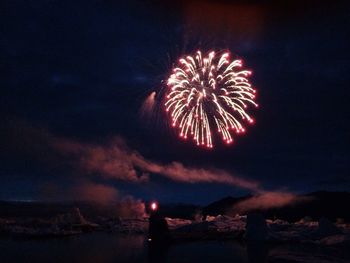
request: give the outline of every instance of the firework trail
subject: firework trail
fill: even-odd
[[[143,103],[140,109],[141,118],[142,117],[150,117],[152,114],[154,108],[155,102],[156,93],[157,92],[153,91],[147,97]]]
[[[172,127],[177,127],[180,131],[180,137],[186,138],[190,135],[198,145],[205,145],[209,148],[213,147],[213,135],[212,130],[214,126],[225,142],[229,144],[233,142],[232,132],[241,133],[245,131],[242,121],[246,121],[253,123],[254,121],[246,111],[249,105],[259,106],[254,100],[256,91],[252,87],[247,78],[252,72],[247,70],[242,70],[242,61],[238,60],[230,61],[228,52],[216,57],[214,51],[210,52],[207,56],[203,56],[201,52],[197,51],[194,57],[188,56],[179,60],[178,66],[174,68],[172,74],[167,81],[168,91],[165,104],[166,110],[172,118]]]

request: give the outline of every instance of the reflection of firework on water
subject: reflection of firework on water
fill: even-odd
[[[205,57],[198,50],[194,57],[188,56],[179,60],[179,65],[173,71],[167,82],[168,88],[165,105],[166,111],[170,114],[172,121],[172,126],[179,128],[181,137],[186,138],[191,135],[198,145],[205,145],[210,148],[213,148],[212,135],[212,126],[215,126],[225,142],[229,143],[233,142],[232,136],[231,132],[241,133],[245,131],[241,120],[253,123],[254,121],[248,114],[246,110],[249,104],[258,106],[254,100],[256,91],[251,86],[247,78],[252,73],[247,70],[241,70],[242,64],[242,60],[235,60],[231,62],[229,58],[230,53],[225,53],[219,56],[215,56],[215,52],[211,52]]]

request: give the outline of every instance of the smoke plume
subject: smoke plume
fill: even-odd
[[[156,93],[157,92],[153,91],[147,97],[142,104],[140,108],[140,115],[142,118],[146,117],[146,118],[151,116],[154,108],[155,102]]]
[[[232,210],[239,213],[245,213],[252,210],[265,210],[273,208],[278,208],[289,205],[293,205],[300,202],[308,201],[307,197],[302,197],[297,195],[293,193],[288,192],[274,191],[276,192],[270,191],[272,192],[263,192],[240,202],[235,205]]]
[[[118,137],[111,141],[108,145],[98,145],[78,143],[65,140],[59,140],[55,142],[55,147],[65,154],[70,154],[73,159],[77,160],[81,169],[86,172],[92,174],[98,174],[104,177],[125,181],[134,182],[141,182],[148,181],[150,173],[162,176],[174,181],[186,183],[220,183],[227,184],[241,188],[247,189],[255,192],[259,190],[259,183],[232,175],[224,171],[220,170],[197,168],[188,167],[179,162],[172,162],[168,164],[163,164],[149,160],[144,157],[139,153],[130,149],[126,144],[122,138]]]
[[[102,204],[106,204],[117,200],[119,197],[118,191],[113,187],[107,185],[92,183],[88,182],[90,183],[82,183],[78,185],[77,185],[71,189],[69,195],[74,199],[81,201],[85,201],[94,202]]]

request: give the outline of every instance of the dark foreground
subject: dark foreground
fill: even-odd
[[[5,263],[16,262],[55,262],[59,263],[80,262],[88,263],[96,262],[103,263],[116,262],[120,263],[153,262],[200,262],[204,263],[211,262],[233,262],[237,263],[244,262],[337,262],[350,262],[350,256],[349,249],[343,248],[329,248],[325,247],[321,248],[312,244],[290,244],[270,245],[241,243],[233,241],[209,241],[183,242],[161,247],[151,247],[145,235],[131,235],[97,232],[63,238],[41,239],[27,239],[4,237],[0,238],[0,246],[1,262]]]
[[[153,211],[148,215],[143,213],[132,218],[120,217],[115,214],[115,206],[111,207],[92,206],[85,204],[78,204],[81,209],[68,205],[63,205],[31,203],[27,204],[19,203],[3,203],[0,207],[0,263],[25,262],[78,262],[96,262],[100,263],[111,262],[131,263],[136,262],[199,262],[203,263],[212,262],[260,262],[313,263],[350,262],[350,222],[344,219],[330,220],[324,217],[315,220],[310,217],[305,217],[295,221],[287,221],[279,219],[265,218],[263,214],[253,213],[246,215],[208,215],[195,216],[191,219],[171,217]],[[177,207],[174,211],[185,211]]]

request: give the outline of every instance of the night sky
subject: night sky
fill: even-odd
[[[319,190],[350,191],[349,155],[350,43],[350,9],[340,2],[302,1],[163,1],[119,1],[5,0],[0,2],[0,114],[1,118],[0,143],[0,199],[23,200],[57,200],[66,195],[65,190],[86,181],[115,187],[122,194],[144,199],[158,199],[162,202],[180,202],[204,204],[229,195],[237,196],[246,194],[250,191],[226,185],[213,183],[185,184],[155,175],[147,183],[133,183],[85,174],[74,166],[68,157],[57,153],[47,143],[53,138],[63,138],[82,143],[106,144],[114,136],[122,137],[130,148],[150,160],[164,164],[177,161],[191,167],[212,168],[221,169],[240,177],[257,181],[267,190],[281,189],[301,193]],[[205,51],[216,50],[230,50],[236,57],[243,58],[246,67],[253,70],[252,80],[258,91],[259,110],[254,110],[256,124],[248,128],[245,136],[239,136],[233,145],[227,146],[219,143],[210,151],[179,139],[176,132],[170,128],[162,110],[150,119],[141,118],[139,110],[145,98],[153,91],[159,92],[173,65],[181,55],[192,53],[198,49]]]

